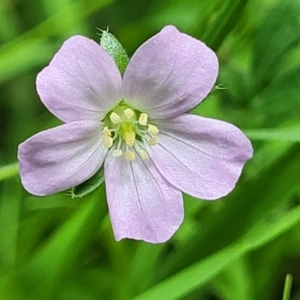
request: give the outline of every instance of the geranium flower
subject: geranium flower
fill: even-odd
[[[81,36],[74,36],[66,41],[47,67],[37,75],[37,91],[42,101],[49,111],[65,123],[61,126],[38,133],[19,146],[20,173],[22,182],[26,190],[35,195],[48,195],[69,189],[89,179],[104,164],[106,189],[109,212],[115,237],[118,241],[124,238],[139,239],[154,243],[164,242],[172,236],[183,220],[183,200],[181,191],[198,198],[207,199],[216,199],[226,195],[234,188],[245,162],[252,156],[252,148],[250,142],[240,130],[231,124],[186,113],[204,99],[214,86],[218,72],[218,61],[215,53],[200,41],[180,32],[174,26],[168,26],[144,43],[133,55],[122,77],[113,59],[105,50],[92,40]]]

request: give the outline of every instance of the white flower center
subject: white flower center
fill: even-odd
[[[123,157],[128,161],[134,161],[137,154],[143,159],[148,159],[148,154],[144,146],[145,142],[154,147],[159,141],[159,136],[158,138],[159,131],[158,127],[148,122],[148,115],[145,113],[141,113],[129,107],[122,100],[114,109],[107,114],[103,121],[104,125],[102,141],[104,146],[109,149],[109,148],[113,147],[112,155],[115,157]]]

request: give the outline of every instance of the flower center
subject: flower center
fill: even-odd
[[[157,144],[159,140],[158,136],[159,130],[156,126],[148,122],[148,116],[146,113],[142,113],[130,107],[122,100],[116,107],[107,114],[103,120],[104,125],[103,134],[103,145],[107,148],[113,148],[112,155],[116,157],[124,156],[127,161],[134,161],[137,153],[142,159],[148,159],[148,154],[143,144],[148,143],[151,147]]]

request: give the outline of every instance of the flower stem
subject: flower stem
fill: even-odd
[[[18,174],[19,169],[18,166],[18,162],[17,162],[1,167],[0,168],[0,181],[7,179],[14,176]]]

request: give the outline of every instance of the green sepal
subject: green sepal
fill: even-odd
[[[86,181],[76,186],[71,189],[71,197],[74,198],[81,198],[86,195],[92,192],[98,188],[104,181],[104,167],[101,167],[93,176]]]
[[[227,90],[228,88],[228,87],[222,84],[216,84],[213,89],[213,91],[218,90]]]
[[[115,36],[107,31],[102,31],[101,37],[100,40],[100,44],[113,58],[122,75],[123,74],[126,68],[129,61],[129,58],[126,52],[126,51],[121,44],[116,38]]]

